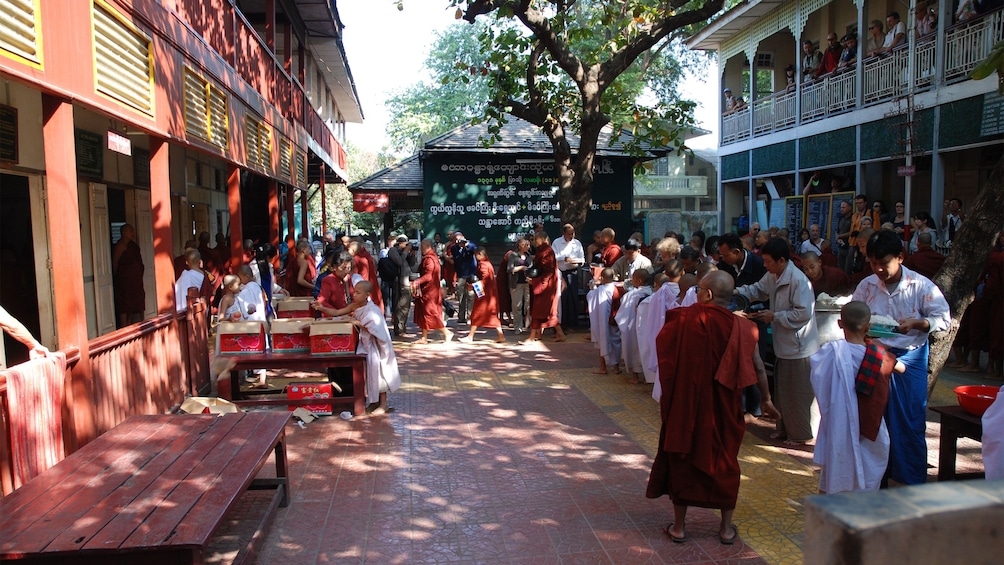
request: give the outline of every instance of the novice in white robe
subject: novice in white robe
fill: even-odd
[[[982,453],[985,470],[985,479],[990,480],[1004,479],[1004,387],[1002,387],[996,399],[982,416],[983,431],[982,440]]]
[[[821,466],[820,491],[826,493],[850,491],[878,490],[889,459],[889,435],[884,419],[880,424],[876,440],[872,441],[861,435],[858,402],[855,381],[865,355],[864,337],[869,325],[866,321],[855,339],[855,328],[849,327],[847,316],[842,310],[841,321],[846,339],[828,342],[810,357],[811,372],[810,379],[819,407],[820,423],[812,460]],[[860,302],[851,302],[865,307],[864,319],[868,321],[867,306]],[[850,343],[847,339],[861,343]]]
[[[610,324],[611,309],[616,285],[613,281],[613,271],[607,267],[601,274],[601,284],[587,294],[587,303],[589,311],[591,340],[600,353],[600,366],[597,372],[606,374],[609,367],[613,369],[614,373],[619,373],[620,349],[620,333],[618,327]]]
[[[637,334],[638,306],[641,301],[652,295],[653,291],[651,287],[647,285],[650,278],[648,271],[642,269],[635,271],[632,277],[632,283],[635,288],[625,294],[621,301],[621,305],[615,317],[621,336],[621,356],[627,371],[639,379],[639,383],[644,382],[642,377],[643,371]]]
[[[353,301],[358,307],[353,313],[354,324],[359,328],[359,352],[367,355],[367,372],[366,376],[367,402],[370,404],[379,403],[370,415],[379,415],[388,412],[387,393],[396,391],[400,387],[401,381],[398,366],[389,331],[382,310],[369,300],[372,284],[367,281],[361,281],[354,286],[352,297]]]
[[[658,390],[661,397],[658,374],[658,358],[655,341],[665,322],[665,314],[668,310],[678,307],[679,283],[670,281],[665,283],[641,304],[647,303],[644,310],[644,315],[639,320],[636,330],[639,346],[639,350],[646,382],[655,384],[656,386],[653,392],[653,398]]]

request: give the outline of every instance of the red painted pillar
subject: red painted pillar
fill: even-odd
[[[294,195],[295,187],[291,185],[286,185],[285,190],[285,208],[287,219],[286,225],[288,230],[286,234],[281,234],[284,239],[286,235],[291,235],[295,238],[296,227],[294,223],[295,219],[294,209],[295,205],[295,200]]]
[[[230,218],[231,258],[230,266],[233,271],[236,271],[242,263],[243,256],[242,245],[243,241],[240,185],[241,169],[235,165],[228,165],[228,176],[227,183]]]
[[[94,405],[91,401],[93,388],[85,308],[82,257],[81,230],[71,228],[80,225],[78,199],[77,176],[73,156],[75,151],[73,109],[72,104],[67,100],[43,94],[43,139],[48,197],[47,208],[52,269],[58,276],[53,277],[55,318],[60,349],[72,346],[79,348],[81,358],[72,371],[70,382],[66,386],[65,430],[67,434],[65,441],[68,453],[74,451],[96,437]]]
[[[301,189],[301,234],[307,235],[309,237],[308,207],[308,189],[305,187]]]
[[[321,230],[322,234],[327,232],[326,196],[325,187],[324,166],[322,165],[320,169],[320,175],[319,179],[321,199]]]
[[[264,6],[265,16],[265,41],[270,51],[274,54],[275,52],[276,13],[275,8],[275,0],[265,0]]]
[[[174,311],[176,307],[174,282],[172,215],[170,187],[169,156],[169,145],[168,140],[150,137],[150,165],[151,205],[155,256],[154,261],[157,303],[157,311],[162,314]]]
[[[277,250],[280,241],[279,224],[278,191],[278,181],[270,180],[268,184],[269,232],[269,241]]]

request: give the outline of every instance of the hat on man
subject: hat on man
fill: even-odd
[[[405,235],[399,235],[396,240],[397,243],[407,242],[408,241],[408,237]]]
[[[723,93],[730,93],[732,92],[730,88],[729,89],[728,87],[723,90]]]
[[[459,231],[455,231],[454,234],[455,239],[461,240],[459,239],[464,239],[464,235]]]

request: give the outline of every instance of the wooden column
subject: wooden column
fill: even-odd
[[[234,272],[240,267],[243,257],[242,242],[243,244],[242,219],[240,187],[241,170],[238,166],[230,164],[228,168],[228,176],[227,183],[230,218],[231,258],[230,267]]]
[[[150,137],[150,165],[151,205],[155,256],[154,261],[157,303],[157,311],[162,314],[174,311],[176,307],[174,282],[172,214],[170,188],[169,155],[169,145],[168,140]]]
[[[85,308],[80,220],[74,153],[75,149],[73,105],[67,100],[42,94],[44,156],[46,165],[47,209],[52,266],[54,290],[54,306],[59,348],[79,347],[81,359],[73,369],[70,382],[66,387],[65,422],[67,452],[72,452],[96,437],[94,406],[92,400],[92,380]]]
[[[265,0],[264,4],[265,18],[265,41],[270,51],[274,54],[276,42],[275,40],[276,24],[275,0]]]
[[[301,189],[301,197],[300,201],[301,207],[301,234],[309,236],[308,208],[308,189],[305,187]]]
[[[268,187],[269,229],[269,241],[277,250],[280,241],[279,224],[278,191],[278,183],[274,180],[269,180]]]
[[[321,231],[324,235],[327,231],[326,196],[326,193],[324,171],[324,166],[322,165],[320,169],[320,175],[319,179],[321,202]]]
[[[294,209],[295,205],[294,192],[296,188],[292,185],[286,185],[285,190],[285,208],[287,219],[286,225],[288,230],[286,234],[280,234],[283,239],[288,235],[293,235],[294,239],[296,236],[296,226],[294,225],[295,219]]]

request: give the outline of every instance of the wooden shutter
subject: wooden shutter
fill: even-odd
[[[41,23],[40,13],[35,9],[36,3],[32,0],[2,0],[0,4],[0,50],[14,58],[37,68],[42,68]]]
[[[147,114],[153,115],[153,73],[152,42],[148,37],[102,4],[95,2],[93,9],[93,31],[95,78],[97,91]]]

